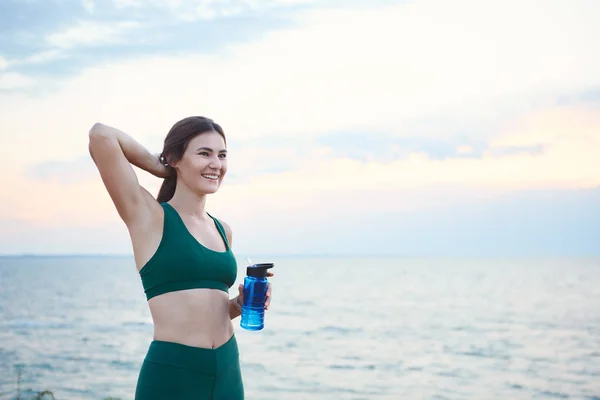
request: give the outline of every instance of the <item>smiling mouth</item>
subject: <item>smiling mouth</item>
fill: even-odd
[[[217,181],[219,177],[219,175],[215,174],[202,174],[201,176],[206,179],[212,181]]]

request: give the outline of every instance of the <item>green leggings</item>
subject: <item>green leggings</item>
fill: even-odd
[[[134,400],[244,400],[244,391],[240,368],[237,342],[234,334],[227,343],[215,349],[193,347],[177,343],[156,340],[152,341],[139,373]]]

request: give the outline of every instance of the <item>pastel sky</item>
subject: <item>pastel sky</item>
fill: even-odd
[[[246,254],[379,254],[477,256],[600,256],[600,11],[597,0],[417,0],[413,1],[303,0],[5,0],[0,3],[0,205],[0,254],[73,253],[131,254],[129,239],[87,152],[87,131],[96,120],[122,129],[155,152],[160,152],[165,134],[174,122],[191,114],[211,117],[223,126],[229,141],[229,173],[220,192],[209,199],[207,210],[232,225],[236,252]],[[154,194],[161,181],[138,169],[139,181]]]

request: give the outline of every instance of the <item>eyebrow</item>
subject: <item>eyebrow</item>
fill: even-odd
[[[211,152],[215,151],[211,148],[207,147],[201,147],[196,150],[197,152],[203,150],[210,152]],[[219,153],[227,153],[227,150],[225,149],[221,150],[220,149]]]

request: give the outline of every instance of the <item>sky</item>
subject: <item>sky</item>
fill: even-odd
[[[207,210],[233,227],[233,249],[240,254],[319,254],[437,256],[600,256],[600,56],[597,40],[600,35],[600,3],[594,0],[500,0],[329,1],[303,0],[5,0],[0,3],[0,193],[0,254],[131,254],[130,241],[88,153],[88,129],[97,121],[122,129],[154,153],[160,153],[166,133],[175,122],[190,115],[210,116],[224,128],[229,146],[229,171],[219,192],[208,199]],[[160,180],[136,168],[141,185],[157,194]]]

